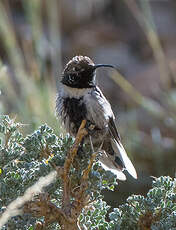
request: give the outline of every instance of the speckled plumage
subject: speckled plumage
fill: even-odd
[[[81,123],[84,118],[91,124],[95,125],[94,132],[92,132],[91,137],[92,141],[95,146],[100,146],[103,142],[102,149],[103,151],[101,156],[99,159],[101,163],[104,168],[110,170],[117,175],[117,178],[121,180],[125,180],[126,178],[123,172],[124,168],[135,178],[137,178],[136,172],[123,147],[114,121],[115,118],[110,105],[99,88],[98,87],[95,82],[96,74],[96,68],[105,66],[106,67],[113,67],[109,65],[95,65],[91,59],[87,57],[81,56],[77,56],[70,60],[63,71],[61,82],[61,86],[58,92],[56,102],[56,110],[57,114],[60,118],[66,129],[71,135],[75,136]],[[89,141],[88,136],[84,141]]]

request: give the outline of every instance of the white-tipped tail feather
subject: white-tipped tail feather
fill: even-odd
[[[118,177],[116,178],[122,181],[125,181],[126,179],[126,177],[124,173],[123,172],[116,169],[113,169],[108,167],[100,161],[101,164],[104,169],[107,170],[111,171],[111,172]]]
[[[133,176],[136,180],[137,178],[137,174],[135,169],[132,163],[127,155],[127,154],[122,144],[117,142],[115,139],[111,139],[112,146],[115,153],[118,154],[118,155],[122,161],[125,167],[125,168],[131,176]]]
[[[100,162],[102,167],[106,170],[109,170],[110,171],[117,176],[117,179],[124,181],[126,180],[126,177],[124,173],[123,173],[121,169],[119,169],[116,167],[115,166],[112,160],[105,151],[102,151],[102,155],[100,156],[99,161]]]

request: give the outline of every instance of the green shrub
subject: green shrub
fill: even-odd
[[[117,224],[117,229],[124,229],[135,230],[140,229],[145,230],[143,229],[160,230],[176,230],[176,179],[173,180],[170,176],[161,176],[161,177],[154,179],[152,187],[147,194],[146,197],[139,195],[133,195],[128,198],[126,203],[117,208],[110,214],[110,218],[112,222]]]
[[[100,230],[107,229],[111,230],[124,229],[136,230],[137,229],[150,229],[155,230],[166,229],[172,230],[176,229],[176,181],[168,177],[162,177],[154,179],[152,189],[148,192],[146,197],[139,195],[133,195],[127,199],[127,203],[124,204],[110,212],[110,208],[103,199],[101,193],[102,189],[107,188],[113,190],[115,184],[117,184],[115,177],[109,172],[103,170],[97,162],[95,162],[89,175],[88,185],[86,190],[86,194],[89,199],[89,201],[82,210],[79,216],[79,224],[83,229]],[[69,136],[56,136],[51,128],[46,125],[42,125],[33,133],[25,137],[19,131],[23,125],[12,120],[7,116],[3,116],[0,123],[0,182],[0,212],[3,214],[9,204],[18,197],[23,195],[27,188],[31,187],[34,183],[38,181],[40,177],[48,175],[53,169],[53,167],[63,167],[68,151],[75,141]],[[44,222],[43,217],[25,213],[13,213],[13,217],[9,219],[2,229],[24,229],[28,230],[37,229],[37,221]],[[92,152],[84,145],[84,156],[75,158],[74,164],[80,164],[76,171],[75,166],[71,168],[69,176],[71,181],[71,186],[74,188],[80,184],[82,173],[87,167]],[[62,206],[63,184],[60,177],[57,177],[56,180],[43,188],[42,193],[49,193],[50,201],[58,207]],[[47,229],[60,229],[58,223],[54,222],[47,226]],[[74,195],[72,199],[74,202]]]

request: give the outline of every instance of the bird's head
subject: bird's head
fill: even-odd
[[[102,67],[108,67],[115,68],[115,67],[111,65],[101,64],[95,65],[91,59],[89,57],[85,56],[75,56],[67,63],[63,72],[61,82],[64,84],[73,88],[90,88],[95,86],[95,76],[96,78],[95,72],[97,68]]]

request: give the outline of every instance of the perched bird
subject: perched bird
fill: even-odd
[[[110,105],[99,88],[96,84],[96,69],[102,67],[108,67],[115,68],[114,66],[102,64],[95,65],[89,57],[83,56],[75,56],[67,63],[63,72],[61,80],[61,84],[56,99],[56,113],[60,118],[66,129],[72,136],[76,136],[77,133],[83,119],[85,119],[89,125],[93,125],[94,128],[85,139],[86,142],[92,141],[94,147],[102,146],[102,154],[99,159],[102,167],[113,172],[119,180],[125,180],[126,176],[122,171],[126,169],[134,178],[137,178],[136,170],[128,157],[126,152],[121,142],[120,136],[115,125],[115,118]],[[88,139],[90,135],[91,139]]]

